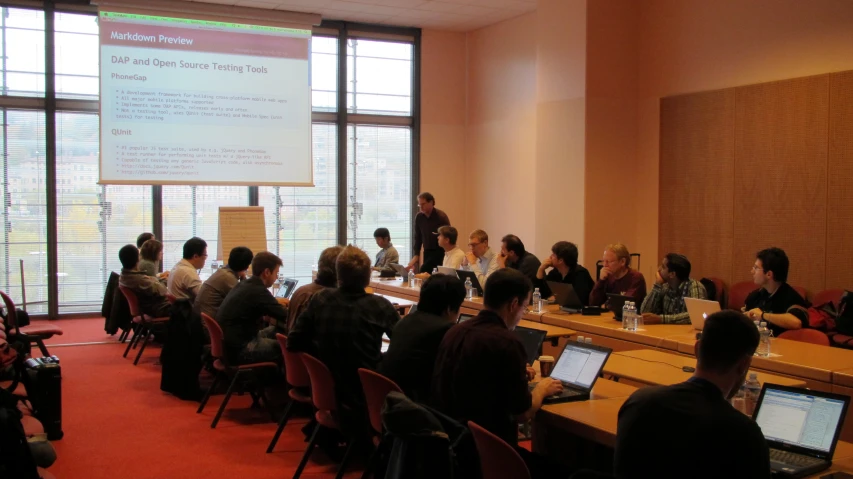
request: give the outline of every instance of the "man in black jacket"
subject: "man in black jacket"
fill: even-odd
[[[429,277],[422,286],[416,311],[402,319],[394,328],[394,338],[381,363],[380,372],[397,383],[408,397],[416,401],[426,401],[429,397],[434,364],[439,346],[445,334],[458,320],[460,308],[465,296],[465,287],[459,279],[450,275],[437,274]]]
[[[241,364],[269,361],[273,361],[281,364],[282,358],[280,347],[275,339],[276,327],[272,326],[263,327],[263,316],[270,316],[282,325],[286,322],[287,309],[278,302],[268,289],[276,282],[282,261],[274,254],[267,252],[260,252],[255,255],[252,261],[252,277],[241,282],[230,291],[220,306],[216,319],[223,331],[226,357],[233,362]]]
[[[706,320],[701,338],[697,343],[697,365],[695,374],[686,382],[670,386],[642,388],[630,396],[619,412],[614,463],[615,476],[620,479],[647,478],[770,478],[769,450],[760,427],[749,417],[734,409],[728,401],[742,385],[759,342],[759,336],[754,324],[741,313],[734,311],[722,311],[711,315]]]

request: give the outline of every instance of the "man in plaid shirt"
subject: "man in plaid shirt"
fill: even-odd
[[[685,296],[700,299],[707,299],[707,294],[705,288],[700,282],[690,278],[691,264],[685,256],[679,254],[671,253],[666,255],[659,267],[656,277],[655,284],[644,300],[640,308],[643,318],[644,324],[689,324],[690,320],[684,300]]]

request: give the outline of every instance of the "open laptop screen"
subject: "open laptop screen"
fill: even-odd
[[[595,381],[609,355],[608,351],[604,351],[588,348],[578,344],[573,344],[569,342],[564,349],[550,376],[564,383],[568,383],[587,390],[591,388]]]
[[[808,391],[799,392],[775,389],[768,385],[756,413],[756,420],[767,440],[797,446],[808,449],[828,453],[832,450],[833,442],[841,423],[846,401],[813,395]]]
[[[546,331],[539,330],[518,326],[513,330],[523,345],[527,354],[528,364],[532,365],[534,361],[538,358],[540,348],[546,336]]]

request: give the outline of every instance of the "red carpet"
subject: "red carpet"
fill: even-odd
[[[118,335],[110,336],[104,331],[104,319],[100,317],[98,318],[93,318],[66,320],[59,320],[49,321],[45,320],[33,321],[33,324],[41,324],[46,323],[57,326],[63,330],[63,334],[51,338],[45,342],[49,350],[51,345],[68,344],[75,344],[96,342],[117,341]]]
[[[274,453],[266,455],[265,451],[276,427],[264,410],[249,408],[250,396],[233,396],[216,430],[209,427],[223,396],[213,396],[202,414],[195,414],[198,403],[180,400],[159,390],[160,367],[155,364],[160,348],[148,347],[138,366],[133,367],[131,358],[122,358],[123,346],[116,344],[57,347],[50,352],[60,357],[63,377],[63,419],[64,439],[54,442],[59,460],[49,469],[58,479],[83,478],[161,479],[166,478],[232,479],[238,477],[281,479],[291,478],[305,447],[301,430],[306,418],[292,419],[279,440]],[[63,320],[60,325],[75,342],[103,341],[106,336],[100,319],[100,332],[95,320]],[[333,478],[337,466],[318,450],[313,455],[302,475],[305,479]],[[360,477],[360,470],[346,474],[347,479]],[[52,340],[53,344],[66,343],[59,337]]]

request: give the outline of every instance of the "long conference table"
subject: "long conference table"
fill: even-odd
[[[563,328],[574,331],[576,335],[592,338],[594,344],[610,347],[614,352],[605,366],[604,374],[612,380],[625,380],[636,386],[671,384],[686,380],[691,374],[672,366],[695,366],[696,330],[690,325],[649,325],[636,332],[625,331],[610,312],[597,316],[564,313],[552,305],[542,312],[528,312],[524,317],[525,322]],[[853,351],[782,339],[772,338],[770,357],[754,357],[751,368],[764,381],[853,396]],[[610,449],[615,443],[617,413],[632,389],[624,388],[610,394],[594,396],[588,401],[544,406],[534,421],[533,449],[556,458],[565,458],[565,449],[555,437],[564,438],[566,434]],[[818,477],[833,471],[853,472],[853,420],[846,420],[833,460],[833,468],[813,477]],[[391,297],[418,301],[419,290],[398,279],[389,280],[374,278],[370,285],[379,293]],[[474,298],[463,303],[463,313],[474,314],[483,309],[482,298]],[[569,337],[545,352],[556,355]]]

